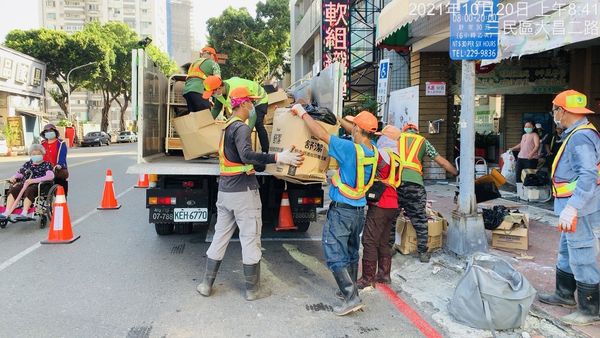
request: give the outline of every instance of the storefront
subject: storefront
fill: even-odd
[[[45,114],[44,95],[44,84],[46,68],[45,63],[26,55],[0,45],[0,133],[7,146],[6,150],[15,153],[25,152],[28,146],[33,143],[39,143],[39,135]]]

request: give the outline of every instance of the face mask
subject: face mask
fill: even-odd
[[[556,113],[553,118],[554,122],[555,123],[557,127],[561,127],[562,125],[560,119],[557,120],[556,115]]]
[[[56,137],[56,133],[53,131],[48,131],[50,132],[45,132],[44,135],[46,139],[51,140],[55,139]]]
[[[254,104],[249,112],[249,119],[251,119],[256,116],[256,111],[254,106]]]
[[[531,133],[533,130],[533,128],[524,128],[525,133]]]
[[[31,159],[33,163],[38,163],[43,161],[43,155],[33,155],[32,154]]]

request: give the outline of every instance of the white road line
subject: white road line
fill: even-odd
[[[93,159],[95,160],[90,160],[77,163],[70,165],[68,165],[68,168],[71,168],[87,164],[99,161],[102,159]]]
[[[1,272],[29,254],[41,247],[41,244],[38,242],[5,261],[0,264],[0,272]],[[99,210],[95,209],[90,211],[81,217],[76,220],[72,223],[72,227],[74,227],[88,218],[95,214],[99,212]],[[118,199],[134,189],[132,186],[116,196],[117,200]]]

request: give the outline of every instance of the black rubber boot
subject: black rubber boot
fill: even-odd
[[[340,290],[344,297],[342,304],[338,306],[334,306],[334,311],[336,315],[341,316],[347,315],[360,309],[363,307],[362,301],[358,295],[358,289],[356,285],[352,280],[347,268],[342,268],[333,271],[333,275]]]
[[[575,279],[573,274],[568,273],[556,268],[556,289],[554,293],[550,294],[538,294],[538,300],[543,303],[553,305],[560,306],[568,308],[574,308],[577,304],[574,297],[577,286],[577,283]]]
[[[218,271],[221,263],[221,261],[213,260],[207,257],[206,269],[204,277],[202,283],[198,285],[197,290],[201,295],[208,297],[211,295],[213,285]]]
[[[561,318],[562,321],[571,325],[580,326],[590,325],[595,323],[600,322],[599,309],[600,311],[600,293],[599,284],[589,284],[577,282],[577,287],[578,309],[577,311]]]
[[[358,277],[358,262],[351,264],[347,267],[349,275],[354,283],[357,283]],[[337,290],[335,294],[336,298],[341,299],[339,300],[344,300],[344,296],[340,290]],[[363,265],[363,269],[364,271],[364,267]]]
[[[246,289],[245,299],[249,301],[252,301],[260,299],[265,298],[271,295],[270,291],[260,287],[260,262],[256,264],[250,265],[243,264],[243,267],[245,279]]]

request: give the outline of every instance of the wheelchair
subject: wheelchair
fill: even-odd
[[[38,192],[37,196],[33,202],[31,208],[34,209],[34,221],[38,222],[40,229],[45,228],[51,221],[53,209],[53,205],[58,185],[51,181],[43,182],[38,184]],[[0,183],[0,205],[6,206],[7,198],[10,190],[13,185],[9,180],[2,180]],[[30,222],[33,220],[14,220],[10,219],[0,220],[0,228],[5,228],[9,222],[13,223],[22,222]],[[21,208],[23,203],[23,197],[17,203],[15,210]]]

